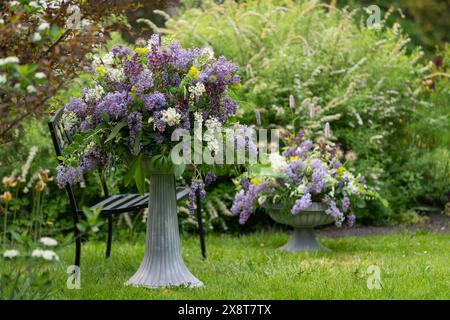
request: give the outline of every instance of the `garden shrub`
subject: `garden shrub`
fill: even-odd
[[[274,0],[270,1],[251,0],[241,3],[226,1],[220,5],[210,1],[204,1],[201,8],[186,8],[167,22],[165,32],[187,46],[211,46],[217,55],[223,55],[236,61],[241,67],[242,89],[239,94],[240,108],[243,112],[242,122],[255,123],[254,110],[259,110],[264,127],[273,126],[291,129],[305,128],[321,135],[326,122],[330,123],[334,137],[345,151],[346,165],[357,171],[368,173],[367,178],[391,203],[391,209],[387,211],[370,212],[371,218],[365,222],[384,221],[395,213],[401,212],[403,207],[412,203],[426,191],[423,185],[428,170],[439,177],[446,170],[434,171],[428,164],[445,155],[440,151],[420,160],[425,164],[413,171],[414,176],[408,177],[404,169],[405,161],[415,161],[418,150],[409,139],[413,128],[416,119],[437,102],[430,100],[422,82],[430,72],[432,64],[423,62],[423,52],[418,48],[409,52],[406,47],[410,40],[397,23],[388,28],[382,19],[380,30],[366,27],[367,16],[362,15],[361,21],[354,21],[359,10],[340,9],[307,1]],[[443,186],[435,184],[429,192],[431,197],[441,197]],[[290,110],[288,101],[291,94],[295,99],[295,108]],[[403,192],[392,192],[401,183]],[[402,149],[404,143],[411,145],[408,149]],[[433,120],[428,113],[427,122]],[[362,216],[369,216],[368,212],[362,212]],[[431,116],[440,116],[438,111]],[[419,184],[420,188],[410,193]],[[439,134],[445,134],[442,127]]]

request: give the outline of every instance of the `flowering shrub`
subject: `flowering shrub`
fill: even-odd
[[[355,177],[341,162],[341,153],[338,146],[324,139],[317,143],[305,138],[305,133],[302,129],[294,136],[286,136],[286,142],[288,146],[281,155],[277,153],[270,154],[268,164],[264,166],[253,166],[249,172],[240,180],[240,191],[236,194],[231,211],[235,214],[240,214],[240,223],[244,224],[257,206],[270,207],[274,206],[280,207],[294,215],[300,214],[315,202],[321,202],[327,206],[325,213],[333,217],[338,227],[346,220],[351,227],[355,220],[355,212],[359,208],[364,206],[364,201],[377,198],[385,202],[378,194],[366,185],[365,178],[359,175]],[[324,132],[330,135],[328,125]]]
[[[102,57],[94,56],[92,67],[95,85],[84,90],[81,98],[72,98],[65,107],[62,120],[65,126],[74,130],[74,143],[65,149],[64,165],[57,169],[57,182],[60,187],[80,182],[84,174],[101,166],[123,163],[127,163],[130,169],[125,181],[135,180],[139,191],[144,192],[146,165],[163,168],[171,167],[178,174],[184,170],[184,165],[174,166],[169,159],[171,150],[178,142],[171,139],[174,133],[181,128],[187,135],[196,132],[194,127],[204,125],[210,133],[220,133],[228,118],[236,113],[236,104],[229,95],[239,84],[240,78],[236,73],[238,68],[223,57],[214,58],[212,50],[206,49],[182,49],[176,41],[169,41],[161,45],[159,35],[153,35],[147,46],[132,49],[118,45]],[[212,152],[217,151],[218,143],[213,134],[209,136],[205,134],[205,146]],[[190,198],[193,202],[193,193],[203,189],[203,182],[193,179]],[[208,174],[206,183],[214,177]]]
[[[25,118],[42,115],[49,99],[81,70],[86,64],[86,55],[94,50],[102,44],[111,31],[116,30],[125,24],[118,17],[127,10],[137,7],[139,2],[133,1],[103,0],[99,1],[61,0],[26,0],[16,1],[9,0],[0,2],[0,112],[2,116],[0,120],[0,139],[5,140],[13,133],[12,129],[20,125]],[[104,10],[106,5],[109,10]]]
[[[180,40],[183,45],[209,45],[218,53],[231,57],[242,67],[242,88],[237,97],[240,101],[243,123],[255,123],[255,110],[259,110],[262,126],[276,126],[296,130],[303,128],[322,135],[326,121],[333,125],[333,141],[339,142],[348,159],[347,167],[364,173],[369,183],[392,204],[389,209],[379,211],[377,205],[367,217],[366,223],[380,222],[389,216],[396,218],[406,206],[417,205],[420,199],[414,195],[426,192],[421,186],[429,185],[435,181],[448,181],[444,176],[430,180],[428,170],[412,171],[406,179],[400,179],[406,161],[416,163],[417,155],[423,152],[414,145],[407,154],[403,145],[414,143],[410,135],[404,135],[408,128],[415,128],[414,120],[422,118],[429,128],[435,128],[435,123],[449,120],[441,111],[431,114],[435,108],[426,95],[428,83],[422,83],[430,74],[432,65],[425,62],[421,48],[407,49],[410,40],[397,22],[390,27],[385,24],[387,18],[400,20],[395,12],[389,11],[387,15],[381,17],[380,30],[372,29],[365,24],[368,17],[362,5],[355,9],[329,7],[320,2],[310,1],[291,1],[249,0],[242,3],[227,1],[220,4],[207,0],[202,2],[202,8],[187,8],[167,21],[166,32]],[[437,193],[435,188],[430,199],[446,197],[441,187]],[[447,136],[447,130],[439,130],[439,136]],[[434,156],[433,163],[440,162],[440,156]],[[416,130],[413,137],[421,137],[421,132]],[[417,183],[417,178],[427,183]],[[441,110],[448,106],[443,102]]]

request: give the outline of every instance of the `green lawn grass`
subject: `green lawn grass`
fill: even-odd
[[[81,273],[81,290],[70,290],[66,288],[67,275],[66,268],[73,260],[73,248],[69,247],[62,249],[58,252],[61,259],[56,271],[54,281],[59,290],[50,296],[54,299],[450,299],[450,281],[450,240],[448,235],[422,232],[413,233],[403,232],[389,235],[358,237],[346,237],[337,239],[323,238],[322,243],[332,249],[333,253],[289,253],[275,250],[289,238],[287,234],[274,232],[262,233],[239,237],[227,235],[207,235],[208,260],[201,259],[197,237],[182,237],[182,251],[185,261],[191,272],[204,282],[205,287],[197,289],[176,288],[164,289],[151,289],[127,287],[123,284],[137,270],[144,251],[143,241],[135,243],[114,243],[112,257],[108,260],[103,257],[105,247],[103,243],[89,242],[83,246]],[[383,286],[380,290],[369,290],[367,286],[367,269],[371,264],[380,267]]]

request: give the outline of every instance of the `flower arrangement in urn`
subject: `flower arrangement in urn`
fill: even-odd
[[[363,176],[353,174],[340,161],[340,151],[338,145],[321,136],[318,143],[306,138],[305,131],[301,130],[295,135],[285,134],[284,139],[286,147],[282,154],[271,152],[265,164],[251,166],[247,172],[241,176],[231,211],[235,214],[239,214],[241,225],[246,222],[257,207],[263,207],[276,222],[293,226],[295,230],[291,240],[282,248],[289,251],[328,250],[320,244],[314,236],[312,229],[316,226],[333,223],[340,227],[345,222],[351,227],[355,221],[357,209],[365,205],[365,200],[379,199],[386,206],[386,201],[380,197],[378,193],[368,186]],[[327,123],[325,130],[327,138],[330,131]]]
[[[114,47],[111,52],[100,57],[93,56],[93,69],[94,85],[84,90],[81,98],[72,98],[64,109],[61,123],[73,133],[73,143],[66,147],[57,172],[57,183],[63,187],[81,182],[84,174],[97,168],[103,168],[123,163],[128,169],[125,179],[125,185],[134,180],[139,191],[145,193],[145,177],[150,179],[148,232],[146,252],[139,271],[126,283],[133,285],[151,287],[161,287],[181,285],[202,286],[201,282],[192,275],[184,264],[180,252],[174,176],[181,175],[186,167],[186,162],[177,163],[173,161],[173,149],[180,144],[178,135],[195,137],[204,125],[207,130],[201,142],[201,148],[207,148],[212,156],[220,146],[215,134],[223,135],[228,119],[235,114],[237,106],[231,97],[233,91],[239,88],[240,79],[237,66],[223,57],[215,58],[211,49],[184,49],[176,42],[153,35],[146,46],[133,49],[121,46]],[[201,168],[195,161],[187,163],[195,169],[189,195],[190,208],[192,213],[195,195],[205,196]],[[215,175],[208,173],[205,177],[205,183],[214,180]],[[183,145],[182,151],[193,148],[191,143]]]

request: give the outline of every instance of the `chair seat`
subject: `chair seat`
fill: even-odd
[[[110,214],[127,212],[139,210],[144,208],[148,206],[149,197],[149,193],[144,194],[122,194],[114,195],[110,196],[102,201],[89,208],[93,210],[103,207],[102,208],[101,212]],[[176,192],[176,197],[177,201],[187,196],[190,190],[190,188],[186,186],[182,187],[177,187]]]

